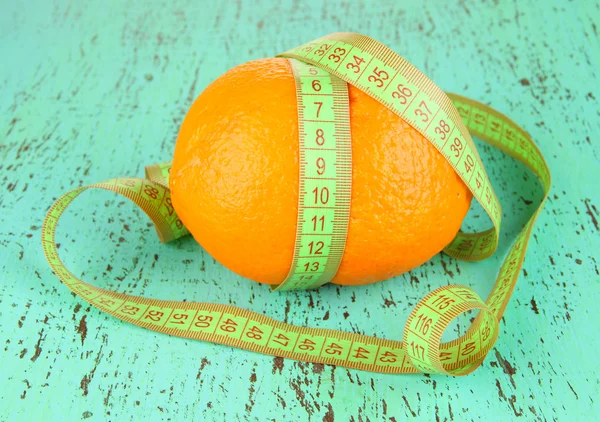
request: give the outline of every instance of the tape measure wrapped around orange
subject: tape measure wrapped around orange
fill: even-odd
[[[42,245],[50,266],[65,285],[83,299],[111,315],[141,327],[178,336],[219,343],[289,358],[388,373],[424,372],[463,375],[475,370],[495,343],[501,319],[517,281],[535,221],[550,191],[551,175],[543,157],[527,133],[507,117],[481,103],[453,94],[446,94],[409,63],[378,42],[358,34],[335,33],[281,54],[288,59],[264,59],[236,67],[211,84],[194,103],[181,126],[173,162],[147,166],[145,178],[117,178],[78,188],[60,197],[49,211],[42,228]],[[257,281],[278,285],[279,290],[317,287],[331,275],[338,284],[364,284],[388,278],[419,265],[441,250],[456,258],[474,261],[489,257],[497,247],[502,212],[470,135],[475,136],[520,161],[540,179],[545,197],[511,246],[486,302],[465,286],[443,286],[426,295],[409,314],[402,342],[325,329],[301,327],[277,321],[264,315],[230,305],[195,302],[176,302],[131,296],[93,286],[73,275],[60,260],[55,235],[58,220],[68,205],[83,192],[91,187],[110,190],[132,199],[152,220],[163,243],[191,233],[216,259],[234,271]],[[481,233],[464,233],[458,230],[474,196],[495,226]],[[470,310],[478,312],[466,334],[451,342],[441,344],[442,334],[455,317]],[[319,280],[308,281],[310,271],[320,272]],[[335,248],[316,238],[339,242]]]
[[[170,187],[176,212],[198,242],[218,261],[238,274],[259,282],[278,284],[284,280],[292,262],[297,222],[299,187],[299,138],[297,101],[293,74],[288,61],[282,57],[252,61],[229,70],[206,88],[195,101],[184,120],[178,136],[170,177]],[[395,276],[424,263],[453,240],[469,208],[472,194],[447,161],[421,134],[383,104],[350,84],[349,89],[352,154],[352,189],[347,241],[342,261],[333,283],[350,285],[372,283]]]

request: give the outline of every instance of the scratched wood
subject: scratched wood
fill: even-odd
[[[600,226],[599,80],[599,4],[592,1],[487,1],[357,2],[236,2],[59,0],[3,3],[0,15],[0,318],[0,420],[106,420],[226,420],[397,421],[414,418],[426,420],[525,420],[590,419],[599,413],[598,323]],[[45,262],[40,245],[41,222],[52,201],[70,188],[121,175],[141,175],[145,164],[170,159],[178,127],[192,101],[208,83],[236,64],[280,52],[338,29],[367,34],[393,47],[445,89],[485,101],[518,121],[533,136],[548,160],[554,179],[552,195],[538,222],[520,280],[502,322],[500,338],[480,369],[466,378],[382,375],[317,364],[309,364],[156,334],[114,320],[76,298],[56,279]],[[485,262],[469,264],[438,255],[425,265],[395,279],[364,287],[326,287],[314,292],[274,293],[221,267],[190,238],[161,246],[152,228],[130,203],[106,192],[85,193],[65,216],[57,232],[63,261],[84,279],[127,293],[179,300],[231,303],[290,322],[401,339],[403,323],[416,302],[434,287],[456,282],[471,286],[485,298],[510,241],[540,200],[541,191],[532,175],[520,165],[487,147],[481,153],[504,209],[504,226],[499,253]],[[465,225],[472,227],[488,225],[475,208]]]

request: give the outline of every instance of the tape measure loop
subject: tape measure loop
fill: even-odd
[[[442,286],[428,294],[415,306],[406,323],[403,340],[403,347],[413,366],[426,373],[435,373],[451,375],[465,375],[467,370],[474,370],[473,363],[482,361],[495,342],[499,329],[493,314],[483,300],[470,288],[459,285]],[[453,341],[441,344],[442,337],[449,324],[464,312],[479,310],[478,314],[465,334]]]

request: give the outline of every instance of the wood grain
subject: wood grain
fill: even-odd
[[[593,1],[469,1],[301,2],[85,1],[58,0],[3,3],[0,18],[0,307],[0,420],[224,420],[397,421],[415,418],[426,420],[569,420],[593,418],[599,411],[598,304],[600,297],[600,149],[596,138],[599,132],[600,5]],[[503,320],[499,341],[480,369],[466,378],[383,375],[292,361],[156,334],[113,320],[74,297],[49,270],[40,247],[40,227],[51,202],[71,188],[122,175],[142,175],[144,164],[170,159],[179,125],[192,101],[208,83],[238,63],[275,54],[322,35],[341,30],[358,31],[386,43],[431,77],[441,88],[479,99],[508,114],[530,132],[547,158],[554,180],[551,198],[536,227],[522,275]],[[462,283],[487,296],[508,245],[539,201],[542,192],[530,172],[498,152],[482,146],[481,153],[504,209],[502,240],[498,254],[483,263],[467,264],[439,254],[425,265],[395,279],[364,287],[327,286],[315,292],[270,293],[268,288],[239,277],[220,266],[190,238],[161,246],[147,220],[127,202],[105,191],[83,195],[63,219],[58,231],[61,255],[68,267],[85,279],[123,292],[177,300],[222,302],[242,306],[291,323],[345,330],[398,339],[411,307],[430,290],[443,284]],[[466,225],[481,228],[489,224],[475,207]]]

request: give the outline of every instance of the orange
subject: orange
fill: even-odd
[[[183,122],[177,140],[170,178],[173,204],[178,215],[197,241],[218,261],[231,270],[245,277],[262,283],[275,284],[282,282],[290,269],[294,250],[298,204],[299,162],[298,121],[294,78],[288,60],[279,58],[252,61],[229,70],[206,88],[193,104]],[[422,135],[386,107],[353,86],[349,86],[352,145],[352,197],[346,249],[333,283],[348,285],[366,284],[393,277],[420,265],[442,250],[455,236],[469,208],[472,194],[445,159]]]

